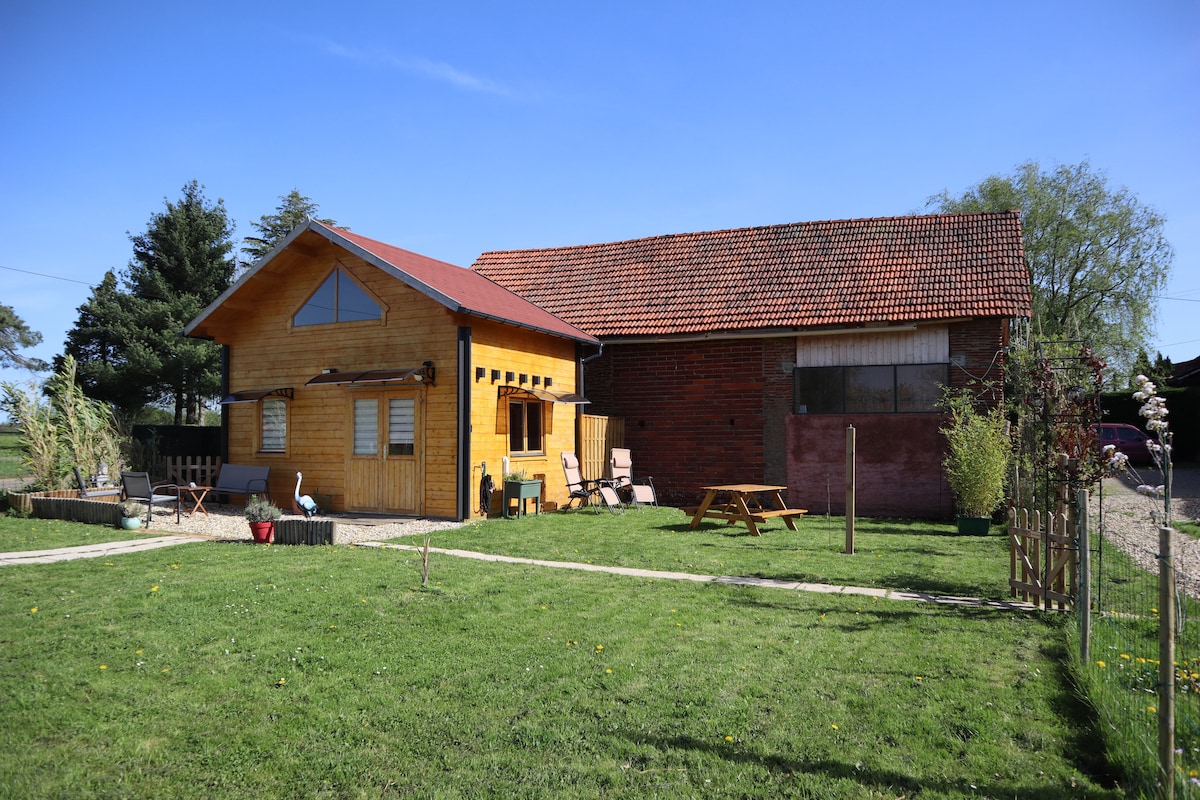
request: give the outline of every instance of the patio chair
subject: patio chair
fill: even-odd
[[[601,481],[598,485],[597,491],[600,498],[612,514],[620,513],[624,513],[624,507],[618,495],[611,482],[605,481]],[[599,504],[596,507],[596,513],[599,514]]]
[[[182,499],[179,487],[175,484],[164,484],[152,485],[147,472],[129,472],[121,471],[121,477],[122,485],[126,499],[147,503],[146,527],[150,527],[153,505],[172,502],[176,504],[177,525],[181,519]],[[159,493],[159,490],[171,491],[171,493]]]
[[[560,455],[569,494],[569,500],[564,508],[569,508],[573,500],[580,499],[580,509],[585,505],[590,505],[592,497],[599,494],[599,481],[582,478],[579,461],[575,453],[564,451]]]
[[[658,506],[652,478],[647,478],[645,483],[633,483],[631,450],[622,448],[612,448],[611,455],[612,485],[620,492],[626,493],[634,506],[648,505]]]
[[[80,499],[93,499],[103,497],[119,497],[123,492],[122,488],[114,487],[101,488],[93,487],[89,488],[80,471],[79,466],[73,466],[74,472],[78,487]]]

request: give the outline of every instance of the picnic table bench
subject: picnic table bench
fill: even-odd
[[[745,523],[751,535],[759,536],[758,524],[777,518],[782,519],[790,530],[796,530],[795,519],[807,513],[807,509],[788,509],[782,495],[788,487],[782,486],[751,484],[734,484],[703,487],[707,494],[700,506],[684,511],[693,515],[689,528],[694,530],[703,519],[724,519],[730,524]],[[772,509],[764,508],[758,497],[759,492],[767,494],[775,505]],[[728,498],[722,502],[717,502],[718,494],[727,494]]]

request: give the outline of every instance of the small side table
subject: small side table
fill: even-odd
[[[189,499],[193,507],[187,513],[191,516],[197,511],[201,511],[208,517],[208,512],[204,505],[205,496],[211,491],[212,486],[180,486],[179,491]]]

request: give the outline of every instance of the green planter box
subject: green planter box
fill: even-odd
[[[535,514],[540,514],[541,480],[529,480],[527,481],[504,481],[502,507],[503,517],[511,518],[510,507],[510,501],[517,500],[517,517],[525,516],[526,501],[530,499],[534,500]]]
[[[965,535],[986,535],[990,532],[991,522],[991,517],[969,517],[960,515],[957,518],[958,533]]]

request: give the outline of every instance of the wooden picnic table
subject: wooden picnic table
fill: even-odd
[[[788,487],[782,486],[751,484],[734,484],[703,487],[707,492],[704,500],[694,513],[689,528],[695,529],[704,518],[723,519],[730,524],[741,522],[747,526],[751,535],[759,536],[758,524],[773,518],[781,518],[790,530],[797,530],[794,519],[807,513],[807,509],[788,509],[782,494]],[[760,493],[767,495],[775,505],[774,509],[766,509],[758,499]],[[721,493],[729,496],[721,501],[716,500]]]

